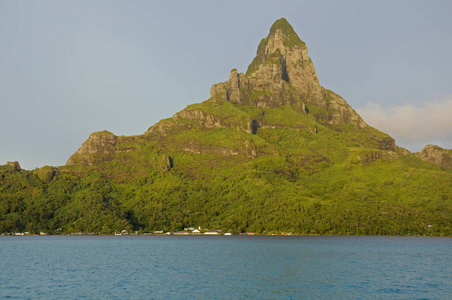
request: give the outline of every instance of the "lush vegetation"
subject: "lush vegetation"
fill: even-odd
[[[192,120],[172,120],[173,132],[164,139],[159,135],[135,137],[120,144],[114,158],[92,166],[65,166],[57,168],[47,167],[31,171],[5,166],[0,170],[0,232],[65,233],[82,232],[110,233],[128,230],[151,232],[158,230],[176,231],[193,225],[233,232],[251,231],[263,234],[290,232],[297,234],[326,234],[427,235],[452,235],[452,171],[424,162],[401,150],[391,151],[378,149],[377,141],[387,136],[371,128],[361,129],[346,125],[331,127],[320,124],[310,115],[289,107],[259,109],[255,107],[235,107],[225,102],[214,109],[206,102],[190,108],[203,110],[206,114],[213,113],[228,124],[240,124],[248,115],[250,119],[260,117],[259,122],[264,125],[254,135],[232,127],[206,129]],[[192,143],[199,152],[180,150]],[[234,149],[235,155],[224,154],[225,149]],[[193,123],[191,129],[184,129],[188,121]],[[256,154],[250,155],[251,148]]]

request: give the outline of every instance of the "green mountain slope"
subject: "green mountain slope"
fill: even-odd
[[[304,234],[380,234],[403,235],[452,235],[452,175],[450,151],[431,147],[417,155],[396,146],[394,139],[370,126],[337,94],[321,87],[306,46],[285,19],[280,19],[271,27],[269,35],[261,41],[256,56],[245,74],[232,70],[227,81],[213,85],[210,99],[198,104],[194,104],[149,128],[142,136],[117,136],[107,131],[93,133],[69,159],[66,166],[55,168],[48,167],[26,172],[13,162],[0,168],[0,232],[28,231],[33,232],[93,232],[108,233],[129,229],[148,232],[158,230],[172,231],[194,226],[234,232],[252,231],[265,234],[285,232]]]

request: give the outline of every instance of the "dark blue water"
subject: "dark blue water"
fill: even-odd
[[[452,299],[452,238],[376,237],[307,237],[285,236],[221,236],[217,237],[195,236],[49,236],[45,237],[0,237],[0,299],[241,299],[245,298],[276,299]]]

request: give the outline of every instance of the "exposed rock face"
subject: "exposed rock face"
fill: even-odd
[[[93,133],[90,136],[82,145],[69,159],[66,164],[70,166],[73,165],[91,165],[96,164],[103,161],[108,160],[111,155],[115,154],[117,150],[116,146],[117,146],[118,137],[112,133],[107,131],[102,131]]]
[[[448,149],[445,149],[435,145],[426,145],[418,155],[418,157],[425,161],[427,161],[445,168],[451,168],[452,170],[452,150]]]
[[[224,128],[234,128],[248,133],[252,133],[252,120],[244,121],[234,120],[229,116],[221,116],[217,114],[211,113],[207,113],[201,109],[193,108],[188,108],[174,115],[172,119],[177,122],[184,119],[192,120],[197,121],[200,126],[205,129]],[[187,128],[191,128],[190,126]]]
[[[342,97],[329,90],[323,89],[322,87],[323,95],[322,100],[317,102],[321,104],[319,105],[326,109],[326,113],[321,113],[316,116],[318,120],[326,119],[323,123],[331,125],[335,125],[343,123],[347,123],[356,125],[360,128],[366,128],[367,124],[363,120]]]
[[[395,140],[391,137],[388,136],[379,141],[379,149],[384,150],[396,151],[396,147]]]
[[[18,161],[13,161],[15,162],[7,162],[7,164],[5,165],[7,169],[14,172],[15,171],[20,171],[21,169],[20,165]]]
[[[261,83],[271,81],[275,83],[279,83],[283,80],[289,83],[301,94],[307,94],[316,97],[321,97],[321,89],[317,75],[313,64],[308,55],[308,50],[305,43],[300,39],[286,19],[280,19],[274,23],[267,38],[263,39],[260,44],[257,51],[257,55],[248,68],[247,73],[253,83],[252,88],[260,90],[266,87]]]
[[[158,135],[162,137],[166,137],[170,134],[174,127],[174,123],[166,119],[167,120],[162,120],[156,124],[152,126],[146,131],[145,135],[149,136],[150,135]]]
[[[360,157],[361,161],[365,163],[371,163],[381,159],[386,159],[386,160],[390,159],[394,159],[398,158],[398,156],[396,152],[392,151],[373,151],[363,157]]]
[[[265,74],[265,70],[261,72],[271,78],[253,78],[242,73],[238,74],[236,69],[231,70],[229,81],[214,85],[210,90],[211,97],[217,97],[243,105],[254,105],[261,108],[273,108],[288,105],[296,107],[301,111],[305,111],[305,104],[297,91],[285,81],[281,79],[281,72],[277,70],[278,68],[269,67],[268,74]],[[268,65],[262,68],[266,69]]]
[[[180,118],[186,119],[195,120],[201,121],[202,126],[208,129],[217,128],[221,128],[225,126],[223,124],[222,126],[221,118],[218,117],[213,114],[208,114],[204,112],[201,110],[193,109],[195,110],[183,110],[172,117],[176,120]]]
[[[238,73],[236,69],[232,70],[228,81],[214,85],[210,90],[211,97],[217,97],[243,105],[253,105],[263,108],[271,108],[289,105],[297,108],[301,111],[305,111],[307,106],[313,106],[322,107],[321,111],[316,112],[315,117],[324,124],[335,125],[343,123],[351,123],[363,128],[368,126],[362,119],[347,103],[343,98],[321,87],[312,61],[308,55],[306,44],[300,39],[291,26],[285,19],[280,19],[271,27],[269,35],[261,41],[257,51],[257,55],[249,66],[246,74]]]

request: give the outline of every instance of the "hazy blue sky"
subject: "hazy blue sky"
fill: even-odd
[[[432,143],[452,149],[452,1],[165,1],[49,1],[45,0],[31,1],[0,0],[0,165],[17,159],[25,169],[51,165],[63,165],[88,137],[90,133],[106,129],[118,135],[141,134],[161,119],[170,117],[190,104],[208,100],[211,85],[228,79],[230,70],[236,68],[243,73],[255,55],[259,41],[267,35],[273,22],[285,16],[308,47],[322,86],[338,93],[370,124],[396,138],[396,143],[413,151],[420,151],[425,144]]]

